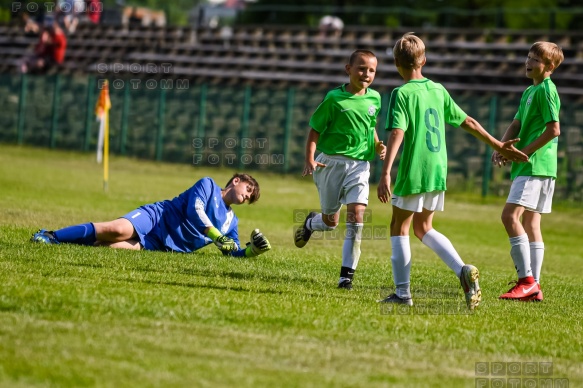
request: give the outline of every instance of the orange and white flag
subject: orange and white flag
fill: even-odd
[[[103,163],[104,167],[104,190],[107,190],[108,182],[108,176],[109,144],[109,111],[111,107],[111,103],[109,93],[109,88],[108,81],[104,80],[97,103],[96,102],[95,113],[100,122],[100,126],[98,138],[97,153],[97,163]]]
[[[111,103],[109,93],[109,85],[107,80],[104,80],[100,93],[98,100],[95,107],[95,113],[98,118],[103,118],[103,115],[109,111],[111,107]]]

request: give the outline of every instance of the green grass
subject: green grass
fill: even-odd
[[[411,309],[408,314],[382,314],[377,303],[381,288],[392,286],[389,239],[364,240],[353,292],[336,289],[342,241],[331,239],[314,240],[301,250],[293,246],[294,209],[318,208],[317,191],[310,179],[262,173],[254,174],[261,184],[262,198],[256,205],[236,207],[242,237],[258,227],[269,237],[274,250],[253,260],[222,257],[212,246],[190,255],[143,251],[137,252],[67,245],[41,246],[27,242],[32,232],[41,227],[53,229],[88,221],[105,221],[122,215],[142,204],[175,196],[201,177],[209,175],[224,184],[234,171],[112,158],[108,194],[102,191],[102,167],[94,163],[94,156],[0,145],[0,387],[56,386],[313,387],[362,386],[475,387],[476,362],[553,362],[553,378],[568,378],[571,387],[583,385],[583,315],[581,311],[583,266],[581,245],[583,209],[560,209],[543,217],[543,232],[547,249],[542,278],[545,300],[539,305],[498,301],[497,296],[508,289],[507,282],[515,278],[507,238],[498,218],[505,198],[490,198],[482,203],[479,198],[448,193],[445,212],[436,215],[434,226],[452,240],[463,259],[480,267],[484,302],[474,314],[425,314]],[[428,248],[412,237],[412,288],[450,296],[446,302],[456,306],[463,302],[457,279]],[[371,224],[380,227],[389,223],[390,207],[379,203],[371,187]]]

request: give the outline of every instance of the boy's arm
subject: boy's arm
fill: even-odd
[[[391,181],[390,172],[400,146],[404,136],[404,131],[395,127],[390,133],[387,144],[387,154],[384,160],[383,166],[377,191],[378,198],[383,203],[388,203],[391,195],[391,189],[390,191]]]
[[[324,167],[327,166],[314,160],[314,155],[316,150],[316,146],[320,135],[318,132],[311,128],[306,142],[306,147],[305,164],[302,176],[311,175],[314,171],[316,167]]]
[[[213,181],[209,178],[202,178],[195,183],[192,188],[188,190],[189,202],[186,217],[198,231],[202,230],[203,234],[210,238],[212,241],[223,253],[232,251],[238,248],[237,243],[229,237],[222,234],[220,230],[215,227],[206,212],[207,203],[212,196],[213,188]]]
[[[204,234],[208,236],[222,253],[226,254],[230,253],[239,249],[237,242],[231,238],[227,236],[222,234],[217,228],[213,227],[208,227],[204,230]]]
[[[524,162],[528,161],[528,156],[514,147],[514,144],[520,140],[518,139],[507,140],[503,142],[500,141],[491,136],[476,120],[469,116],[459,125],[465,130],[483,142],[491,146],[495,150],[499,152],[502,156],[508,160],[516,162]]]
[[[528,155],[532,155],[536,151],[560,135],[560,126],[559,122],[551,121],[546,124],[546,128],[540,136],[535,140],[531,143],[525,146],[521,151]]]
[[[374,137],[375,151],[379,156],[381,160],[384,160],[386,155],[386,147],[383,143],[383,141],[379,140],[379,138],[376,129],[374,132]]]
[[[502,143],[510,139],[516,138],[520,132],[521,126],[521,121],[514,119],[509,126],[501,139]],[[498,151],[494,150],[491,159],[492,163],[500,167],[507,164],[507,160],[503,157],[501,155]]]
[[[517,137],[520,131],[521,127],[521,122],[518,120],[514,119],[509,126],[501,139],[502,143],[510,139],[513,139]]]

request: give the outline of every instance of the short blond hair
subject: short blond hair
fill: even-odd
[[[399,66],[408,69],[416,69],[422,66],[425,55],[425,46],[423,42],[419,37],[415,36],[413,32],[410,32],[403,35],[395,44],[393,50],[393,55]]]
[[[528,51],[539,57],[547,64],[553,64],[555,69],[562,63],[564,59],[564,55],[562,49],[557,44],[550,42],[539,41],[534,43]]]

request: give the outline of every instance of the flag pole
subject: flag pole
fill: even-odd
[[[99,129],[97,146],[96,163],[101,164],[103,160],[103,154],[104,130],[104,126],[105,122],[104,121],[103,116],[98,116],[99,125]]]
[[[107,108],[104,113],[103,118],[105,122],[104,127],[104,148],[103,167],[104,165],[103,186],[104,192],[108,191],[109,166],[109,111]]]

